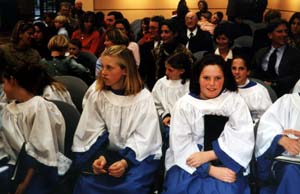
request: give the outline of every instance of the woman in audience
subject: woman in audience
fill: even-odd
[[[3,63],[8,64],[16,64],[39,63],[41,59],[41,58],[38,52],[34,49],[32,49],[32,42],[34,31],[34,25],[30,22],[24,21],[22,20],[17,22],[12,32],[11,41],[10,43],[6,44],[0,45],[0,59],[3,60]],[[3,67],[2,61],[0,65],[2,65]]]
[[[48,59],[51,57],[50,52],[47,46],[48,42],[50,38],[48,31],[49,29],[47,28],[45,23],[41,22],[35,22],[34,25],[35,30],[33,36],[33,38],[32,47],[38,51],[41,57],[41,58],[45,58]]]
[[[143,43],[143,39],[148,39],[148,36],[150,39],[149,28],[150,18],[148,17],[146,17],[142,19],[141,22],[141,28],[138,32],[137,34],[136,41],[137,42],[140,44],[140,39],[142,44]],[[147,36],[147,38],[145,37],[143,36]]]
[[[82,50],[85,51],[91,52],[93,54],[97,56],[99,54],[98,51],[100,43],[100,34],[96,26],[96,18],[95,13],[89,11],[84,14],[82,19],[81,22],[80,27],[78,30],[74,31],[72,35],[72,39],[79,39],[81,42],[82,46]]]
[[[300,176],[300,168],[299,163],[294,165],[292,160],[284,162],[276,160],[276,156],[283,155],[291,159],[297,159],[299,162],[300,148],[300,140],[299,142],[300,134],[300,98],[299,93],[295,93],[291,94],[287,94],[278,99],[263,115],[260,120],[257,132],[256,147],[255,154],[257,161],[257,175],[260,183],[268,182],[274,184],[261,186],[260,191],[261,194],[294,194],[299,192]]]
[[[241,96],[242,96],[249,108],[252,118],[254,122],[257,122],[261,116],[269,107],[272,103],[270,96],[266,88],[260,84],[256,82],[249,80],[248,77],[250,75],[250,71],[248,63],[246,57],[245,57],[241,55],[238,55],[233,58],[231,66],[231,70],[236,82],[238,86],[238,91]]]
[[[15,194],[30,194],[34,193],[47,194],[51,192],[54,186],[58,185],[59,175],[64,175],[70,164],[63,168],[64,164],[60,162],[62,158],[67,159],[64,155],[64,147],[65,125],[63,117],[56,105],[40,97],[48,83],[44,81],[48,78],[41,65],[28,63],[29,64],[8,64],[5,68],[2,75],[3,81],[3,89],[9,99],[16,99],[5,106],[1,113],[1,124],[2,122],[1,133],[2,147],[0,159],[5,152],[9,160],[7,164],[8,169],[0,173],[1,185],[6,187],[5,190]],[[10,177],[14,177],[13,182]]]
[[[229,64],[230,64],[233,57],[233,52],[231,48],[232,47],[234,42],[231,31],[231,25],[228,23],[222,23],[224,24],[220,24],[215,28],[214,33],[214,40],[216,44],[216,47],[215,54],[222,56],[223,59]]]
[[[296,48],[300,49],[300,12],[295,12],[291,17],[289,21],[289,45]]]
[[[190,94],[187,94],[178,100],[174,108],[171,121],[170,134],[170,147],[167,151],[166,156],[166,165],[167,173],[165,183],[165,194],[201,193],[202,194],[246,194],[250,193],[247,178],[244,174],[249,165],[252,156],[254,145],[254,140],[253,125],[250,113],[248,108],[244,101],[237,92],[237,87],[229,67],[221,57],[217,55],[206,55],[200,63],[193,68],[190,84]]]
[[[156,47],[153,50],[153,54],[156,68],[156,80],[157,80],[165,75],[165,70],[166,70],[165,66],[165,62],[168,57],[176,53],[182,52],[187,53],[191,52],[184,46],[184,45],[179,42],[179,35],[177,23],[175,20],[171,19],[162,22],[160,31],[161,31],[160,37],[161,37],[162,44],[160,46]]]
[[[120,30],[128,36],[129,40],[128,48],[133,52],[136,62],[137,66],[139,66],[140,62],[140,58],[139,47],[137,43],[133,41],[135,40],[135,38],[133,32],[132,32],[130,24],[128,20],[124,18],[123,19],[117,20],[114,25],[116,26],[114,27]]]
[[[74,188],[74,194],[79,194],[83,193],[88,194],[120,194],[134,194],[132,193],[147,194],[150,192],[150,188],[154,180],[154,174],[158,167],[161,154],[161,137],[159,129],[159,122],[153,99],[151,94],[148,90],[144,88],[136,66],[132,52],[124,46],[111,46],[102,52],[101,59],[102,67],[97,82],[97,91],[93,93],[88,99],[82,114],[76,131],[72,148],[76,155],[75,167],[81,170],[81,174]]]

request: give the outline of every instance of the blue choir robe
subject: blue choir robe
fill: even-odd
[[[184,96],[178,100],[175,106],[170,129],[170,147],[167,151],[166,156],[166,165],[167,173],[164,186],[164,194],[242,194],[246,194],[250,193],[247,181],[247,176],[244,175],[244,170],[248,168],[252,155],[254,144],[253,124],[249,110],[246,104],[239,94],[235,92],[225,91],[214,99],[202,100],[190,94]],[[223,166],[229,168],[237,174],[237,180],[233,183],[226,183],[212,177],[208,174],[210,163],[206,163],[196,168],[188,166],[186,163],[187,158],[192,154],[204,150],[204,115],[211,115],[224,116],[229,118],[217,140],[213,141],[213,149]]]
[[[294,93],[292,94],[287,94],[278,99],[263,115],[260,120],[257,132],[257,137],[255,154],[257,161],[257,175],[262,185],[260,189],[260,194],[294,194],[299,192],[300,176],[300,165],[281,162],[274,160],[275,157],[286,153],[283,147],[278,144],[278,142],[282,136],[283,129],[287,129],[300,130],[300,97],[298,93]]]
[[[109,90],[97,91],[90,93],[86,103],[75,134],[72,150],[76,153],[75,167],[81,171],[80,175],[74,189],[74,194],[79,194],[83,193],[88,194],[102,194],[106,193],[113,194],[145,194],[149,193],[154,180],[155,171],[158,169],[162,142],[159,126],[159,122],[153,99],[151,94],[147,89],[143,89],[142,91],[135,95],[126,96],[117,94]],[[123,176],[118,179],[107,174],[96,175],[90,170],[93,160],[98,157],[103,154],[110,164],[121,159],[125,159],[128,164],[127,170]],[[114,152],[117,157],[113,157]],[[90,166],[86,167],[87,163]]]
[[[24,194],[29,194],[33,193],[46,194],[50,192],[58,182],[60,178],[60,168],[62,164],[60,159],[63,155],[64,149],[65,123],[62,115],[55,104],[46,100],[39,96],[35,96],[27,101],[20,103],[13,101],[5,106],[1,113],[2,127],[0,131],[0,158],[8,156],[9,160],[6,165],[8,169],[0,173],[1,184],[6,186],[5,190],[16,189],[12,183],[19,184],[25,176],[28,169],[30,168],[34,168],[35,172]],[[16,166],[18,166],[18,170],[16,172],[15,182],[11,182],[10,178],[13,176]],[[67,168],[62,170],[66,172]],[[15,164],[19,161],[17,165]]]

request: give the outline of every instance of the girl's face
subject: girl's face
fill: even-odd
[[[20,42],[22,42],[23,46],[24,45],[30,46],[33,38],[34,33],[34,29],[30,29],[32,28],[28,29],[28,30],[24,32],[19,34]]]
[[[173,80],[177,80],[181,79],[181,75],[183,74],[185,70],[183,69],[179,69],[173,68],[170,64],[166,64],[165,66],[166,70],[166,75],[168,79]]]
[[[175,33],[171,31],[167,25],[162,25],[161,30],[161,35],[160,35],[163,42],[164,43],[169,43],[173,41],[177,35],[178,34],[173,34]]]
[[[14,94],[14,90],[15,80],[13,78],[9,79],[5,78],[2,78],[3,84],[3,90],[5,93],[8,99],[16,99],[15,95]]]
[[[222,34],[223,35],[220,35],[216,38],[216,42],[219,49],[225,49],[229,48],[229,44],[230,40],[229,39],[226,35]]]
[[[105,38],[104,44],[106,48],[110,47],[114,45],[109,39],[106,35]]]
[[[123,70],[119,64],[119,59],[116,57],[107,56],[103,56],[101,59],[102,68],[101,71],[101,75],[104,82],[106,86],[110,86],[111,88],[115,90],[119,90],[123,89],[123,83],[126,72],[124,68]]]
[[[41,41],[43,38],[43,34],[39,27],[38,26],[34,26],[35,30],[33,36],[33,38],[37,41]]]
[[[221,93],[224,83],[224,74],[222,70],[218,65],[212,64],[213,65],[209,65],[205,66],[200,74],[199,78],[200,90],[200,95],[201,99],[212,99],[216,97]]]
[[[244,60],[240,58],[237,58],[232,61],[232,63],[231,70],[237,84],[237,85],[241,85],[245,84],[248,77],[250,73],[248,70],[246,65],[245,64]]]
[[[300,19],[296,18],[295,18],[291,24],[291,28],[290,26],[292,34],[297,35],[295,34],[300,34]]]

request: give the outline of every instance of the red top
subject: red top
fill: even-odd
[[[80,29],[79,29],[75,31],[74,31],[72,35],[72,39],[74,39],[75,38],[80,40],[82,45],[82,51],[87,51],[92,53],[97,56],[100,43],[100,35],[98,31],[96,30],[93,31],[92,34],[88,34],[82,33]]]

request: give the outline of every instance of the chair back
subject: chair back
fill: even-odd
[[[77,77],[68,75],[65,75],[61,76],[55,76],[54,79],[64,84],[71,96],[72,100],[79,112],[82,112],[82,101],[86,91],[87,91],[88,87],[88,86],[84,81]]]
[[[65,139],[64,148],[65,156],[66,156],[71,159],[73,159],[73,153],[71,150],[71,148],[73,143],[73,139],[78,123],[80,118],[80,114],[78,110],[74,107],[66,102],[54,100],[49,100],[52,102],[56,105],[62,114],[64,118],[66,127]]]

